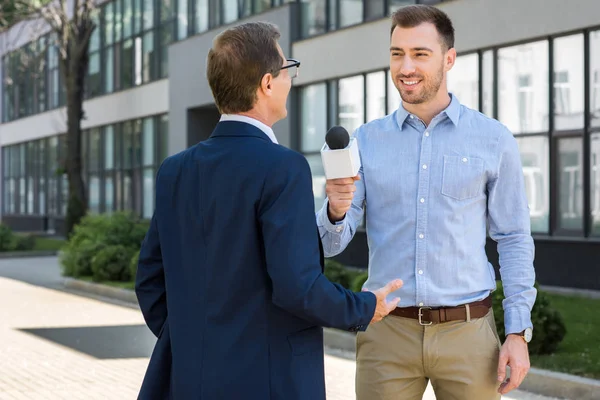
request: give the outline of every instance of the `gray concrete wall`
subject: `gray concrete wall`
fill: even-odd
[[[456,32],[456,47],[458,52],[462,52],[572,31],[581,28],[600,26],[600,0],[577,0],[576,2],[560,0],[456,0],[440,4],[439,8],[448,13],[454,24]],[[295,84],[303,84],[373,70],[387,68],[389,63],[389,38],[390,20],[386,18],[380,20],[293,43],[293,56],[302,62],[301,74]],[[575,2],[577,10],[573,11]]]
[[[169,152],[170,156],[188,147],[188,109],[210,105],[214,103],[211,91],[206,78],[206,57],[215,36],[229,26],[223,26],[176,43],[170,46],[169,53]],[[277,25],[281,32],[280,44],[285,54],[290,57],[293,25],[291,19],[291,9],[296,5],[287,5],[237,22],[232,25],[250,21],[268,21]],[[279,142],[285,146],[290,146],[292,125],[289,118],[279,122],[273,127]],[[288,104],[288,112],[292,113],[293,107],[290,100]]]

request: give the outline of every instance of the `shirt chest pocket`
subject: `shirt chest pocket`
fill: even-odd
[[[464,200],[476,197],[482,194],[482,183],[484,175],[484,163],[482,159],[474,157],[460,156],[452,156],[444,155],[442,186],[441,192],[444,195],[457,200]]]

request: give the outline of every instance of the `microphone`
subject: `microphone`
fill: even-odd
[[[341,126],[334,126],[327,131],[326,136],[326,142],[321,149],[321,156],[326,179],[332,179],[353,177],[357,175],[361,165],[357,141],[355,137],[351,139],[346,129]]]

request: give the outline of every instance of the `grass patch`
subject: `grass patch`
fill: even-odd
[[[565,337],[554,354],[539,356],[541,355],[531,356],[531,365],[538,368],[568,373],[589,378],[600,379],[600,347],[598,339],[600,335],[600,299],[595,299],[547,293],[553,307],[560,312],[564,320],[567,330]]]
[[[37,251],[56,251],[60,250],[65,243],[64,239],[48,237],[35,237],[35,244],[32,250]]]
[[[120,288],[133,290],[134,288],[135,283],[132,281],[127,282],[107,281],[97,282],[93,281],[92,277],[90,276],[84,276],[76,278],[78,279],[94,283],[104,284],[105,285]]]

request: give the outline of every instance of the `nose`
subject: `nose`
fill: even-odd
[[[410,57],[406,56],[401,60],[401,65],[400,72],[401,74],[406,76],[410,75],[415,72],[415,66]]]

